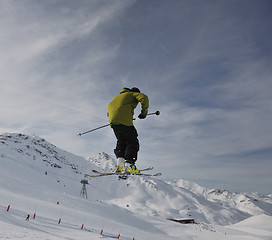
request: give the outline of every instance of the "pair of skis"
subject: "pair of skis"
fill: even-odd
[[[141,172],[148,171],[149,171],[153,169],[153,167],[152,166],[147,168],[139,170],[139,173],[133,173],[125,172],[127,173],[117,172],[100,172],[96,170],[92,170],[94,174],[95,175],[86,174],[83,176],[88,177],[97,177],[106,176],[117,175],[121,178],[125,179],[126,177],[130,175],[147,176],[161,176],[161,173],[151,174],[143,173]]]

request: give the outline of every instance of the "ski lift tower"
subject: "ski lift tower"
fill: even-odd
[[[80,195],[86,198],[87,200],[87,195],[86,184],[90,184],[88,182],[88,180],[84,179],[82,180],[81,181],[82,185],[83,183],[82,189]]]

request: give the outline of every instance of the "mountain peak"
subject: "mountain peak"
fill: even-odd
[[[111,157],[111,156],[104,152],[100,153],[96,154],[98,155],[92,156],[87,158],[90,162],[94,164],[98,167],[106,172],[110,171],[114,171],[116,168],[116,160]]]
[[[19,133],[5,133],[0,135],[0,144],[2,156],[7,158],[19,160],[29,164],[32,160],[36,161],[40,161],[44,163],[44,165],[49,166],[56,168],[61,168],[64,166],[70,166],[73,171],[77,173],[81,171],[78,167],[77,162],[72,159],[77,157],[74,155],[58,148],[54,145],[48,142],[43,138],[41,138],[35,135],[31,136]]]

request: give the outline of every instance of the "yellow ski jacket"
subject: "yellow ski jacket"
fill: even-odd
[[[120,93],[120,94],[115,96],[109,104],[108,107],[108,115],[110,124],[116,125],[120,124],[128,126],[132,126],[133,124],[133,120],[134,110],[137,106],[140,101],[142,109],[141,112],[143,114],[147,114],[149,105],[149,101],[148,96],[144,94],[139,92],[133,92],[126,88],[124,88]]]

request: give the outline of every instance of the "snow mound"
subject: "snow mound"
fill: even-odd
[[[245,233],[249,234],[249,233],[253,235],[253,236],[257,236],[264,240],[267,239],[272,239],[272,216],[269,216],[265,214],[259,214],[261,215],[253,216],[245,220],[228,227],[229,229],[233,229],[245,232]]]

